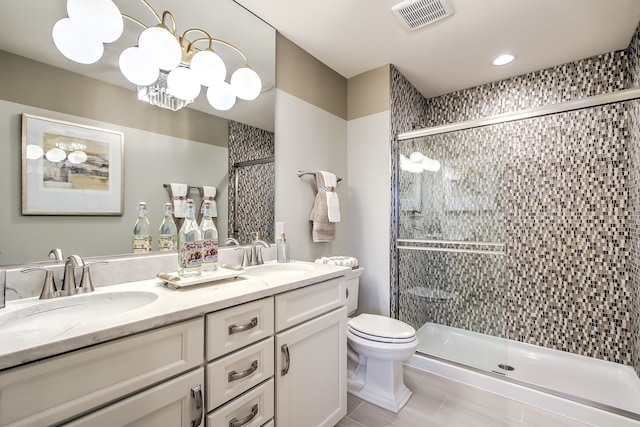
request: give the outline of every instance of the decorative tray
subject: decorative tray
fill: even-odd
[[[227,279],[235,278],[246,273],[246,272],[243,268],[234,269],[219,267],[218,270],[211,272],[202,272],[201,276],[189,277],[179,277],[177,272],[167,273],[159,273],[155,276],[166,286],[172,288],[178,289],[182,287],[191,286],[199,284]]]

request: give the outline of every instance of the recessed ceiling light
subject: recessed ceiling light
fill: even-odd
[[[492,63],[497,66],[504,65],[505,65],[511,62],[515,59],[515,56],[510,54],[503,54],[494,59]]]

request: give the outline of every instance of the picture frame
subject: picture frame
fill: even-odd
[[[444,163],[444,207],[446,211],[476,211],[493,210],[495,206],[495,181],[493,161],[487,157],[470,157],[466,158],[447,159]]]
[[[400,190],[400,209],[403,211],[418,212],[422,211],[422,173],[403,172],[400,173],[406,174],[401,177]]]
[[[22,215],[84,215],[123,216],[124,183],[124,136],[122,132],[22,113]]]

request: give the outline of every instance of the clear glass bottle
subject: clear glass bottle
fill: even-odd
[[[147,208],[145,202],[139,202],[137,210],[138,212],[138,217],[134,227],[133,233],[132,244],[133,253],[146,253],[151,251],[152,237],[151,226],[147,217]]]
[[[210,200],[205,200],[202,207],[202,219],[200,227],[202,233],[203,245],[202,254],[203,252],[203,260],[202,271],[216,271],[218,268],[218,232],[212,217],[212,205]]]
[[[195,211],[194,204],[192,199],[188,199],[186,203],[186,216],[178,234],[178,275],[182,277],[187,277],[200,276],[202,267],[202,239],[200,229],[195,219]]]
[[[281,238],[276,247],[277,255],[277,263],[285,263],[290,262],[290,251],[289,244],[286,240],[285,233],[281,233]]]
[[[159,229],[158,247],[159,251],[172,251],[177,249],[177,228],[173,218],[173,207],[171,203],[165,203],[163,210],[164,217]]]

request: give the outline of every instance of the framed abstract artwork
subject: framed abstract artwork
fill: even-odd
[[[31,115],[22,114],[22,215],[123,215],[123,189],[124,183],[123,170],[124,136],[121,132]]]

